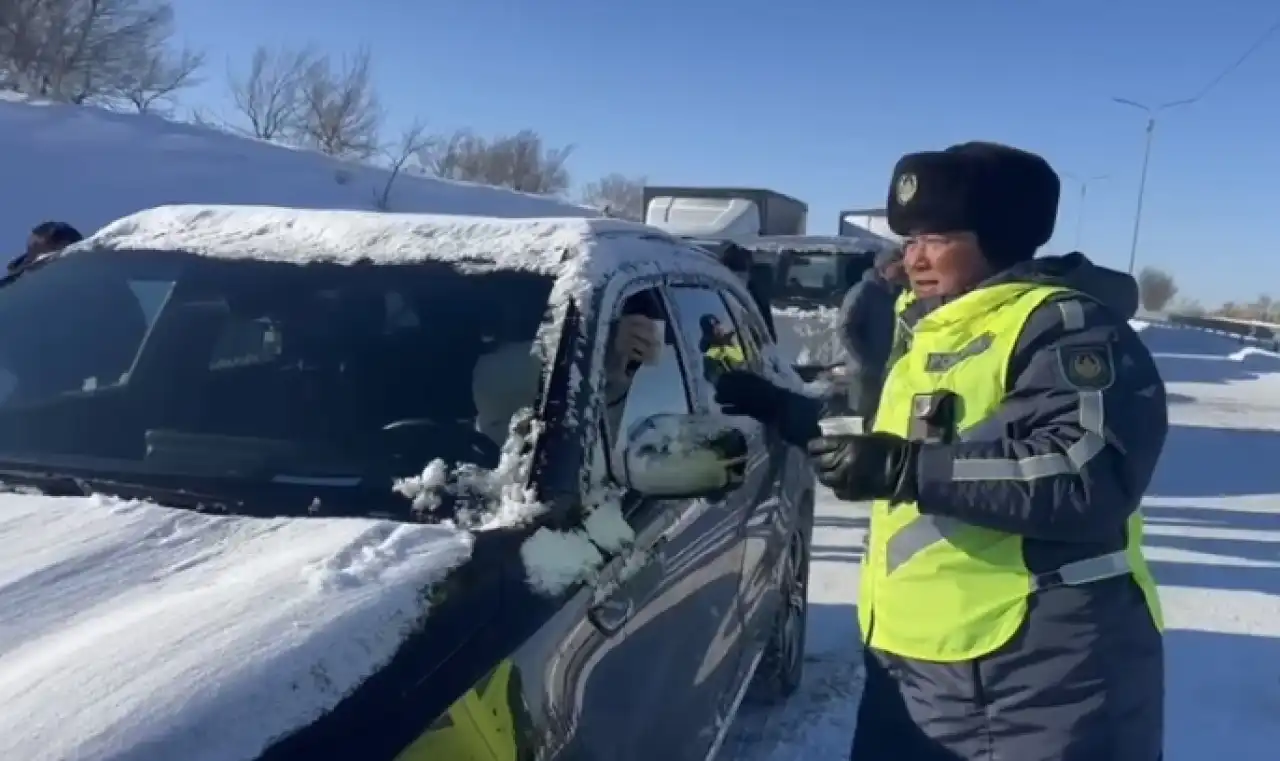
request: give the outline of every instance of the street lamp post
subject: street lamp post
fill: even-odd
[[[1109,175],[1095,175],[1082,177],[1069,173],[1064,173],[1065,176],[1077,182],[1080,187],[1077,214],[1075,240],[1075,249],[1078,251],[1082,250],[1082,241],[1088,185],[1094,182],[1109,179]]]
[[[1128,269],[1129,274],[1133,275],[1136,262],[1136,253],[1139,240],[1146,183],[1153,138],[1158,115],[1170,109],[1195,103],[1200,97],[1169,102],[1154,108],[1132,100],[1113,97],[1114,102],[1140,109],[1147,115],[1145,144],[1139,184]]]

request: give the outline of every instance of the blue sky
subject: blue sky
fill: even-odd
[[[1102,264],[1127,266],[1144,138],[1144,115],[1111,102],[1113,95],[1153,104],[1192,97],[1278,18],[1274,0],[903,0],[876,4],[843,0],[778,0],[606,2],[582,0],[345,0],[176,0],[180,37],[210,55],[209,81],[189,95],[193,104],[224,106],[224,68],[246,61],[256,45],[315,46],[341,54],[365,43],[373,48],[379,86],[394,124],[422,118],[441,131],[468,126],[487,133],[536,128],[553,144],[576,144],[571,168],[580,183],[612,171],[648,176],[653,183],[766,186],[797,196],[810,204],[810,232],[832,233],[839,209],[883,203],[892,164],[903,153],[971,139],[1000,140],[1042,153],[1063,173],[1110,176],[1089,185],[1081,247]],[[1213,303],[1280,291],[1280,37],[1276,36],[1200,102],[1168,112],[1157,124],[1137,262],[1173,271],[1186,295]],[[1067,178],[1054,249],[1075,248],[1079,186]]]

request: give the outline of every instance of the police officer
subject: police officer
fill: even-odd
[[[821,480],[845,500],[874,500],[858,611],[867,675],[851,756],[854,761],[1103,761],[1157,761],[1162,755],[1164,677],[1160,606],[1141,546],[1140,500],[1154,472],[1167,432],[1165,389],[1151,356],[1127,322],[1137,309],[1137,286],[1129,276],[1094,266],[1083,256],[1031,258],[1052,236],[1060,190],[1059,177],[1041,157],[1005,146],[970,142],[941,151],[906,155],[893,170],[887,217],[894,232],[906,237],[905,262],[912,292],[898,303],[900,331],[872,433],[814,439],[809,445]],[[717,386],[723,401],[776,426],[794,441],[815,428],[811,408],[799,396],[734,372]]]

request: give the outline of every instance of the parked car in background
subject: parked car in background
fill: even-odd
[[[700,761],[715,754],[744,696],[777,702],[797,689],[802,671],[815,488],[807,458],[752,421],[719,413],[705,369],[705,326],[714,323],[744,367],[794,384],[743,284],[702,250],[645,226],[609,219],[505,220],[229,207],[165,207],[123,219],[0,286],[0,366],[10,381],[0,394],[0,531],[8,561],[45,580],[40,596],[0,584],[7,619],[24,622],[0,667],[0,701],[23,718],[0,735],[2,758],[200,758],[212,761],[518,761]],[[612,328],[639,303],[663,340],[618,402],[603,395]],[[81,648],[62,636],[93,619],[106,631]],[[613,425],[605,423],[610,401],[622,404]]]

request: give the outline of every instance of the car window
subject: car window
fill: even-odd
[[[657,414],[666,413],[686,414],[691,410],[673,325],[657,290],[651,289],[633,295],[623,304],[621,315],[611,321],[609,338],[606,349],[606,366],[619,348],[618,332],[621,319],[629,316],[642,318],[662,335],[662,343],[650,361],[642,363],[632,362],[629,385],[624,392],[606,390],[605,438],[615,456],[623,450],[627,433],[635,423]]]
[[[721,373],[747,366],[748,358],[734,321],[725,302],[715,291],[699,286],[678,286],[670,289],[671,297],[680,321],[680,327],[685,339],[685,345],[700,355],[701,378],[705,382],[706,397]]]

